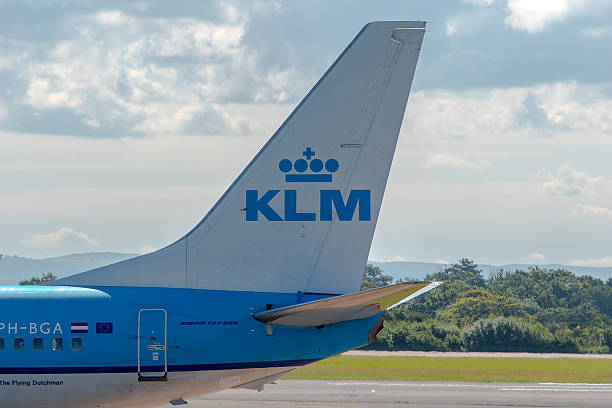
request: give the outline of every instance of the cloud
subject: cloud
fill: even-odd
[[[77,94],[77,85],[66,78],[66,80],[56,84],[51,78],[32,77],[30,81],[25,97],[25,103],[39,109],[69,108],[72,109],[79,107],[83,103],[84,99],[83,95]],[[66,68],[66,74],[68,70],[66,66],[60,69]],[[60,85],[66,85],[62,88]]]
[[[277,2],[258,2],[239,7],[227,1],[210,1],[195,14],[188,8],[178,7],[171,17],[157,15],[134,6],[126,6],[116,10],[93,10],[86,14],[65,8],[53,15],[59,25],[71,28],[60,34],[47,26],[40,29],[46,36],[43,42],[8,31],[7,37],[0,36],[4,56],[0,57],[0,80],[6,78],[5,95],[11,96],[11,105],[6,107],[3,129],[20,132],[75,135],[81,137],[113,137],[167,134],[242,134],[253,130],[226,110],[227,103],[276,103],[295,102],[313,80],[294,60],[292,53],[287,56],[277,47],[268,49],[246,34],[252,19],[264,14],[268,18],[282,9]],[[283,39],[282,44],[287,47],[292,39]]]
[[[432,91],[411,93],[403,125],[403,129],[409,138],[445,144],[447,150],[450,142],[462,142],[463,147],[468,139],[472,144],[479,140],[483,146],[504,143],[510,144],[523,143],[550,143],[557,146],[561,143],[573,144],[579,140],[581,144],[609,144],[612,128],[612,83],[602,85],[580,84],[573,82],[560,82],[526,87],[498,88],[486,91]]]
[[[538,128],[543,129],[555,124],[550,119],[541,97],[539,97],[534,91],[526,94],[520,106],[515,113],[515,117],[518,123],[522,126],[529,126],[533,128]]]
[[[3,39],[0,35],[0,44],[5,47],[3,53],[0,57],[0,71],[5,70],[9,70],[13,69],[26,58],[27,54],[23,50],[17,49],[11,49],[7,44],[3,44]]]
[[[528,255],[528,258],[533,260],[536,261],[546,261],[547,257],[543,254],[538,252],[533,252]]]
[[[540,168],[534,173],[530,175],[529,176],[529,180],[532,181],[548,181],[553,178],[554,178],[554,176],[548,169],[544,168]]]
[[[223,93],[236,88],[225,78],[233,73],[231,68],[243,64],[245,52],[242,42],[244,26],[219,23],[205,23],[188,19],[167,19],[162,20],[133,20],[134,30],[104,36],[94,27],[84,30],[80,37],[59,42],[47,52],[45,58],[29,62],[28,82],[23,102],[38,111],[64,109],[81,118],[82,128],[76,127],[76,134],[114,129],[129,133],[151,134],[184,132],[193,121],[199,121],[199,130],[209,133],[241,131],[243,127],[232,127],[222,109],[214,103],[223,97]],[[117,12],[99,13],[95,18],[111,25],[123,25],[124,14]],[[110,31],[122,29],[110,27]]]
[[[560,165],[555,176],[546,169],[540,169],[532,179],[542,178],[549,179],[542,184],[542,191],[548,194],[558,196],[567,196],[580,195],[588,193],[593,193],[595,188],[602,182],[603,178],[592,176],[577,170],[567,165]]]
[[[62,227],[58,231],[45,234],[36,234],[29,238],[21,240],[21,243],[29,246],[53,248],[54,247],[94,247],[99,245],[99,241],[82,232],[78,232],[73,229],[66,227]]]
[[[127,16],[123,12],[119,10],[114,10],[112,11],[102,11],[97,14],[94,18],[101,24],[115,26],[125,24],[128,20]]]
[[[198,12],[182,5],[166,15],[154,14],[152,5],[146,13],[135,6],[121,6],[116,9],[100,6],[84,14],[67,8],[56,11],[57,26],[70,27],[67,31],[43,27],[35,32],[49,37],[40,42],[7,31],[0,67],[6,66],[8,80],[5,89],[11,100],[3,124],[4,129],[21,132],[65,134],[87,137],[103,137],[142,136],[161,133],[236,134],[250,132],[249,126],[228,114],[226,103],[294,103],[302,96],[324,67],[309,63],[315,51],[330,62],[334,51],[318,46],[296,47],[296,35],[271,37],[270,30],[262,30],[261,22],[290,11],[290,7],[274,1],[265,1],[246,5],[225,1],[211,1]],[[440,110],[447,101],[447,109],[469,114],[471,121],[480,114],[488,99],[496,101],[474,124],[486,120],[498,127],[513,119],[508,113],[518,110],[515,120],[544,127],[559,121],[558,126],[592,126],[599,124],[612,128],[609,101],[603,100],[591,105],[572,100],[571,89],[566,89],[568,99],[562,94],[564,86],[529,87],[532,96],[524,96],[524,88],[491,91],[490,98],[473,98],[459,93],[435,99]],[[463,34],[477,25],[471,16],[444,16],[446,35]],[[481,6],[492,5],[491,0],[468,1]],[[452,133],[458,133],[469,127],[466,120]],[[481,66],[489,70],[495,68],[483,59]],[[488,18],[491,10],[475,10]],[[457,106],[463,101],[474,102],[467,106]],[[475,8],[462,4],[473,13]],[[534,115],[527,115],[535,106]],[[578,92],[587,88],[576,86]]]
[[[570,14],[586,6],[588,0],[507,0],[507,5],[510,15],[505,19],[505,23],[514,29],[526,31],[533,34],[543,31],[550,24],[564,20]]]
[[[93,128],[100,128],[100,123],[98,120],[89,118],[83,118],[82,121],[85,124]]]
[[[599,39],[607,37],[612,34],[612,27],[608,26],[601,26],[597,27],[588,27],[581,30],[581,35],[586,38]]]
[[[395,256],[388,260],[388,262],[409,262],[407,261],[409,260],[402,256]]]
[[[450,167],[466,169],[471,170],[482,170],[485,168],[491,167],[491,163],[483,160],[472,160],[462,157],[450,154],[444,153],[438,153],[440,154],[435,154],[428,159],[426,163],[426,167]]]
[[[612,256],[605,256],[600,258],[576,259],[571,261],[569,265],[577,266],[600,267],[612,266]]]
[[[606,218],[612,221],[612,210],[604,207],[600,207],[588,205],[578,205],[574,207],[575,214],[576,213],[587,216],[596,217]]]
[[[448,22],[446,22],[445,25],[445,35],[449,37],[455,35],[457,31],[457,27],[456,23]]]
[[[574,82],[559,82],[552,84],[544,84],[529,88],[525,88],[521,105],[515,112],[520,113],[515,118],[518,126],[525,124],[535,129],[565,130],[591,134],[600,132],[607,133],[612,129],[612,116],[609,111],[612,107],[612,100],[609,95],[606,95],[605,86],[580,85]],[[526,115],[525,110],[532,111],[531,115]]]
[[[182,25],[176,24],[164,33],[159,35],[152,35],[147,39],[145,47],[149,46],[154,55],[165,58],[170,57],[213,57],[218,58],[230,55],[239,55],[242,51],[240,47],[245,28],[239,25],[215,24],[185,20]]]

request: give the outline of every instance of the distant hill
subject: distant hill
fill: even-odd
[[[15,285],[20,281],[49,272],[61,278],[137,256],[137,254],[102,252],[75,254],[43,259],[34,259],[15,256],[0,256],[0,285]],[[384,262],[368,261],[374,265],[382,268],[386,274],[390,275],[397,279],[409,277],[421,280],[427,275],[447,266],[441,263],[412,262],[404,261]],[[605,280],[612,277],[612,267],[585,267],[550,264],[552,265],[540,265],[545,267],[566,269],[578,275],[588,275]],[[480,265],[485,277],[502,268],[506,270],[525,269],[532,265],[524,264],[510,264],[506,265]]]
[[[57,257],[42,259],[35,259],[13,256],[0,255],[0,285],[15,285],[22,280],[26,280],[34,276],[39,276],[44,273],[51,273],[61,278],[92,269],[117,262],[137,256],[136,254],[115,253],[107,252],[97,252],[93,253],[75,254]]]
[[[368,262],[383,269],[386,275],[390,275],[397,279],[408,277],[414,278],[420,280],[424,279],[426,275],[437,271],[441,268],[445,268],[446,264],[438,263],[413,262],[405,261],[380,262],[370,261]],[[607,279],[612,278],[612,267],[591,267],[573,266],[554,264],[549,264],[545,265],[538,265],[542,267],[555,269],[559,268],[568,270],[579,276],[582,275],[589,275],[606,281]],[[526,270],[530,267],[536,264],[517,264],[495,265],[482,264],[478,266],[482,269],[484,277],[487,278],[493,273],[502,269],[511,271],[518,270]]]

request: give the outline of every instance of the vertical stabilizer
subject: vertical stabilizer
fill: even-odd
[[[178,242],[156,252],[60,280],[59,284],[96,285],[157,286],[256,291],[346,293],[358,290],[369,251],[424,33],[425,21],[377,22],[367,24],[199,224]]]

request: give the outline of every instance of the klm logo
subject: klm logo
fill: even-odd
[[[293,189],[278,190],[274,189],[263,192],[256,190],[246,190],[246,221],[257,221],[261,215],[269,221],[317,221],[317,212],[297,212],[299,190]],[[351,190],[347,197],[343,197],[341,191],[336,189],[320,189],[319,194],[319,221],[332,221],[335,213],[339,221],[354,221],[356,214],[359,221],[371,221],[371,198],[370,190]],[[333,183],[333,174],[339,170],[339,162],[332,158],[324,162],[320,159],[312,157],[317,154],[309,147],[301,154],[305,157],[294,161],[284,158],[278,164],[279,169],[284,175],[284,180],[290,186],[296,183]],[[273,202],[280,202],[284,205],[283,212],[273,206]],[[273,200],[278,196],[283,196],[280,200]]]

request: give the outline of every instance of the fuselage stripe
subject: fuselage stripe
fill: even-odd
[[[197,364],[185,365],[168,365],[168,372],[205,371],[258,368],[265,368],[295,366],[301,366],[315,362],[321,359],[305,359],[303,360],[294,360],[272,361],[231,363]],[[138,373],[137,366],[91,366],[89,367],[0,367],[0,374],[71,374],[94,373]],[[141,367],[141,371],[146,372],[164,372],[163,366],[152,366],[150,367]]]

